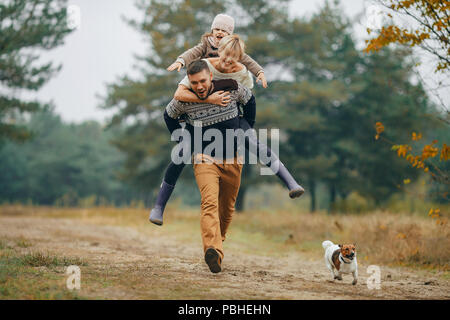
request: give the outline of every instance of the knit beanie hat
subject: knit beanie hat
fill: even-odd
[[[218,14],[214,19],[212,24],[211,29],[221,29],[227,32],[231,35],[233,33],[234,29],[234,20],[231,16],[224,14]]]

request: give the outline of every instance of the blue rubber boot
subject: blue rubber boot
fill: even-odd
[[[305,191],[303,187],[297,183],[295,179],[284,165],[279,159],[277,155],[271,151],[269,147],[259,141],[255,135],[250,135],[247,139],[249,146],[249,150],[256,150],[258,155],[261,156],[261,154],[266,155],[270,158],[268,163],[265,165],[268,167],[278,176],[281,181],[285,184],[289,191],[289,197],[292,199],[299,197],[304,194]]]
[[[160,226],[163,224],[163,216],[165,207],[173,191],[175,186],[170,185],[163,181],[159,192],[156,201],[154,208],[151,210],[149,220],[153,223]]]
[[[275,162],[276,166],[278,166],[278,171],[276,171],[276,175],[281,179],[289,190],[289,197],[293,199],[299,197],[304,194],[305,191],[303,187],[299,185],[296,181],[292,176],[288,170],[284,165],[278,158]]]

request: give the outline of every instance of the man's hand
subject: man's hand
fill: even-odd
[[[182,66],[181,62],[177,61],[173,63],[167,68],[168,71],[172,71],[176,69],[177,69],[178,73],[181,70]]]
[[[265,77],[264,72],[260,72],[258,75],[256,82],[261,82],[263,87],[266,88],[268,87],[267,82]]]
[[[224,107],[227,106],[230,101],[231,101],[230,94],[229,92],[221,91],[217,91],[210,95],[206,100],[206,102],[213,104],[219,105]]]

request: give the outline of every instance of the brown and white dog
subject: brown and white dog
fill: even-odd
[[[328,240],[327,240],[322,243],[322,247],[324,248],[325,252],[324,256],[326,265],[331,272],[332,272],[333,280],[335,279],[342,280],[342,274],[347,274],[352,273],[353,277],[353,281],[352,284],[356,286],[358,274],[357,268],[356,249],[354,244],[337,245]]]

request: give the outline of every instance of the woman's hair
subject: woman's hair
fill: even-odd
[[[238,57],[239,60],[241,60],[245,52],[245,45],[243,41],[237,34],[232,34],[234,35],[229,35],[225,37],[220,41],[218,50],[219,54],[223,51],[226,56],[234,56]]]

